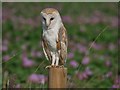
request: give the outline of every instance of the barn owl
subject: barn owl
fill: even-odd
[[[67,45],[68,47],[67,33],[65,28],[63,24],[59,13],[56,9],[52,8],[45,8],[47,9],[43,9],[41,12],[42,30],[43,28],[42,33],[42,45],[44,53],[47,59],[48,60],[49,60],[51,64],[47,66],[46,67],[46,68],[55,67],[59,67],[64,66],[65,63],[67,58]]]

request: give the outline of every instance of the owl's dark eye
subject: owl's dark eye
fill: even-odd
[[[42,18],[45,20],[46,20],[44,17]]]
[[[49,19],[51,20],[55,19],[53,18]]]

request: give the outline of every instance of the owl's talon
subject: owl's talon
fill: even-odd
[[[49,65],[44,68],[47,69],[48,69],[52,67],[52,65]]]
[[[58,65],[54,65],[55,68],[56,66],[56,68],[60,66]]]
[[[62,65],[58,67],[63,68],[64,68],[64,65]]]
[[[57,66],[53,65],[51,65],[52,68],[53,66],[53,68]]]
[[[44,68],[47,69],[48,69],[52,67],[59,68],[57,67],[61,68],[64,68],[64,65],[59,66],[53,65],[49,65]]]

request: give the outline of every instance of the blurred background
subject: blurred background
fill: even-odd
[[[2,57],[3,85],[4,89],[7,85],[8,87],[23,88],[32,88],[30,87],[39,88],[47,88],[47,84],[48,80],[47,76],[49,71],[45,69],[46,65],[50,64],[46,59],[43,53],[41,45],[41,35],[42,29],[41,25],[40,14],[41,10],[48,7],[52,7],[58,9],[61,15],[64,24],[67,30],[69,40],[68,55],[66,66],[68,69],[68,84],[69,88],[89,88],[89,87],[93,88],[97,87],[98,88],[120,88],[119,81],[120,83],[120,78],[118,75],[118,42],[120,45],[120,40],[118,40],[118,4],[116,3],[59,3],[21,3],[15,3],[9,2],[11,3],[2,3]]]

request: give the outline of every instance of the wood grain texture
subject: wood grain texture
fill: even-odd
[[[48,88],[67,88],[67,68],[54,67],[50,67],[52,68],[49,68],[48,82]]]

